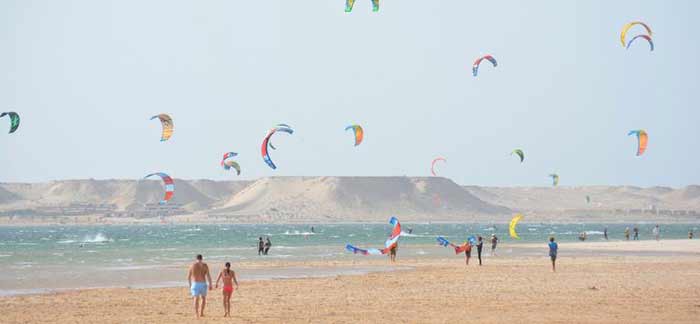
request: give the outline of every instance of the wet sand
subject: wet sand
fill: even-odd
[[[609,243],[584,243],[592,250],[615,248],[618,252],[629,251],[627,256],[612,256],[566,255],[567,244],[563,244],[557,273],[551,272],[548,258],[527,256],[489,258],[481,268],[474,257],[466,268],[462,257],[399,259],[398,265],[405,268],[397,271],[317,278],[247,281],[233,294],[233,319],[222,319],[221,291],[210,292],[207,319],[198,321],[204,323],[227,322],[252,323],[366,323],[389,322],[414,323],[526,323],[663,323],[698,323],[700,319],[700,258],[697,241],[679,241],[659,245],[651,242],[629,244]],[[186,288],[121,289],[97,289],[51,294],[0,298],[0,310],[6,323],[56,322],[61,323],[185,323],[193,321],[192,305]],[[385,258],[358,257],[351,260],[307,262],[302,265],[313,267],[362,267],[387,265]],[[662,252],[667,249],[675,251],[670,255],[643,256],[645,251]]]

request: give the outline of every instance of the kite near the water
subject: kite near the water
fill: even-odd
[[[161,178],[163,182],[164,186],[165,194],[164,198],[158,203],[161,204],[166,204],[173,196],[175,188],[174,182],[172,178],[168,175],[164,173],[160,172],[156,172],[158,173],[153,173],[148,175],[143,178],[146,179],[152,176],[157,176]]]
[[[515,154],[519,156],[521,164],[523,162],[525,157],[524,152],[520,149],[516,149],[511,152],[511,155]]]
[[[455,254],[459,254],[468,250],[470,246],[470,242],[465,242],[461,245],[457,245],[452,243],[445,238],[441,236],[438,236],[437,239],[438,244],[444,247],[451,247],[455,250]]]
[[[637,35],[628,42],[626,46],[626,49],[629,49],[632,44],[636,39],[641,38],[645,39],[649,43],[650,49],[650,51],[654,51],[654,44],[650,36],[646,35]]]
[[[389,222],[393,227],[392,231],[389,237],[385,243],[385,247],[382,249],[371,248],[365,249],[358,248],[350,244],[346,244],[346,250],[355,254],[370,255],[379,255],[388,254],[393,247],[397,246],[399,239],[401,235],[401,225],[396,217],[391,217]]]
[[[223,157],[221,161],[221,165],[225,170],[229,170],[232,168],[236,170],[238,176],[241,172],[240,165],[236,162],[230,159],[238,155],[237,153],[233,152],[228,152],[223,155]]]
[[[634,21],[629,23],[628,23],[623,26],[620,36],[621,43],[623,47],[629,47],[629,46],[626,42],[626,36],[628,32],[633,26],[638,25],[639,25],[645,28],[647,32],[646,36],[651,37],[652,35],[652,31],[648,25],[643,22],[639,21]]]
[[[646,131],[644,130],[633,130],[628,133],[628,136],[632,135],[636,135],[638,141],[637,150],[636,156],[640,156],[644,153],[647,148],[648,142],[648,135]]]
[[[497,62],[493,56],[489,55],[485,55],[485,56],[478,58],[473,64],[472,71],[475,78],[478,74],[478,70],[481,63],[484,59],[488,60],[492,63],[493,67],[497,67]]]
[[[557,174],[551,174],[548,176],[552,178],[552,185],[554,186],[558,186],[559,182],[559,175]]]
[[[441,161],[446,163],[447,162],[445,158],[443,157],[438,157],[434,159],[433,160],[431,163],[431,173],[433,176],[437,176],[436,172],[435,171],[435,166],[437,162]]]
[[[4,112],[0,114],[0,118],[1,118],[7,115],[10,119],[10,128],[9,132],[10,134],[15,132],[18,128],[20,124],[20,119],[19,115],[15,112]]]
[[[510,237],[516,239],[520,239],[516,231],[516,227],[519,221],[523,218],[523,214],[516,214],[511,220],[509,226],[509,231]]]
[[[345,12],[351,12],[353,8],[354,4],[356,0],[346,0]],[[379,10],[379,1],[381,0],[371,0],[373,7],[373,12],[378,12]]]
[[[270,140],[272,136],[277,132],[282,132],[290,134],[293,134],[294,130],[285,125],[286,126],[278,126],[270,130],[265,137],[262,143],[261,149],[261,153],[263,158],[265,162],[270,168],[275,169],[277,168],[271,159],[270,154],[269,156],[268,146],[270,146]]]
[[[172,135],[174,130],[174,126],[172,118],[169,115],[165,114],[160,114],[150,118],[150,120],[152,120],[158,118],[160,121],[162,125],[162,132],[161,141],[167,141]]]
[[[353,130],[355,141],[355,146],[356,146],[360,145],[363,140],[364,134],[363,128],[359,125],[350,125],[345,128],[345,131],[352,130]]]

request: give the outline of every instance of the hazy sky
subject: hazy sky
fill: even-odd
[[[429,175],[430,161],[438,155],[448,158],[438,173],[462,184],[493,185],[549,185],[548,173],[559,172],[562,185],[612,184],[681,186],[700,183],[700,81],[699,1],[537,1],[383,0],[380,13],[372,14],[370,0],[357,0],[353,14],[344,13],[344,0],[70,1],[3,0],[0,6],[0,111],[19,111],[23,120],[17,133],[8,136],[9,120],[0,119],[0,182],[32,181],[85,178],[138,178],[151,172],[164,171],[178,178],[247,179],[265,176],[320,175]],[[651,24],[656,50],[641,41],[626,51],[619,42],[620,29],[626,22],[639,19]],[[294,136],[278,135],[274,140],[278,150],[271,153],[279,169],[271,170],[260,157],[261,137],[276,123],[288,123],[296,129]],[[175,133],[169,142],[160,143],[160,124],[149,117],[166,112],[174,118]],[[219,160],[225,151],[238,151],[244,177],[220,169]],[[635,157],[636,142],[627,132],[641,127],[650,133],[649,149],[643,157]],[[471,64],[478,56],[491,53],[499,60],[497,69],[483,64],[477,79],[471,76]],[[357,148],[345,126],[354,122],[365,126],[365,142]],[[522,147],[527,157],[522,165],[509,152]]]

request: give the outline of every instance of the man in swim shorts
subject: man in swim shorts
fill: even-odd
[[[196,317],[204,317],[204,312],[206,301],[207,291],[212,289],[212,281],[209,270],[208,265],[202,261],[203,258],[201,254],[200,254],[196,256],[196,261],[190,266],[188,274],[188,281],[194,304]],[[201,299],[201,309],[200,306],[200,297]]]
[[[558,250],[558,245],[555,241],[555,237],[550,237],[548,245],[549,247],[549,254],[552,264],[552,271],[554,272],[556,271],[555,264],[557,256]]]

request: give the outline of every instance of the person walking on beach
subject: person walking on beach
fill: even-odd
[[[606,226],[604,229],[603,236],[604,234],[604,239],[607,240],[608,240],[608,230]]]
[[[627,240],[628,241],[630,237],[630,231],[629,227],[626,227],[626,228],[624,232],[625,240]]]
[[[392,263],[396,262],[397,253],[398,247],[398,242],[395,242],[390,249],[390,260]]]
[[[477,251],[479,263],[480,267],[482,264],[482,257],[483,242],[483,238],[480,236],[478,236],[477,241]]]
[[[496,249],[498,241],[499,241],[496,235],[494,234],[492,234],[491,237],[491,256],[495,256],[496,254]]]
[[[263,254],[267,256],[272,245],[269,237],[270,236],[266,237],[266,242],[264,244],[264,250]]]
[[[557,256],[558,250],[558,245],[555,241],[555,237],[550,237],[548,245],[549,247],[549,254],[552,264],[552,272],[556,272],[556,269],[555,264]]]
[[[633,240],[639,240],[639,230],[637,226],[636,225],[633,229],[633,231],[634,235]]]
[[[264,248],[265,242],[264,242],[262,237],[259,237],[258,246],[258,254],[259,256],[263,254],[264,250]]]
[[[193,299],[196,317],[204,317],[204,311],[206,304],[207,291],[212,289],[212,281],[209,270],[208,265],[202,261],[203,258],[201,254],[196,255],[196,260],[190,267],[188,273],[188,282]],[[200,298],[201,300],[201,309],[200,306]]]
[[[225,268],[219,274],[216,283],[215,288],[218,289],[219,281],[223,281],[223,304],[225,312],[224,317],[230,317],[230,310],[231,306],[230,301],[232,294],[234,290],[233,284],[235,283],[236,289],[240,288],[234,271],[230,269],[231,263],[226,261]]]
[[[652,232],[657,242],[660,238],[660,231],[658,223],[653,229]]]

